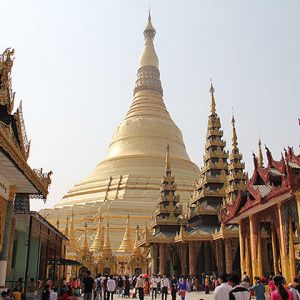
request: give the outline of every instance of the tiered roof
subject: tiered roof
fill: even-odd
[[[232,223],[236,223],[243,218],[247,217],[253,211],[257,212],[261,210],[265,210],[275,204],[277,199],[284,196],[286,199],[290,199],[295,191],[300,189],[300,155],[295,154],[292,148],[285,149],[285,156],[282,156],[280,161],[275,161],[270,151],[266,146],[266,152],[268,163],[267,167],[263,167],[261,162],[253,153],[254,167],[254,172],[247,184],[248,193],[239,193],[235,201],[232,204],[227,202],[221,213],[224,224]]]
[[[166,165],[165,174],[162,180],[160,190],[160,195],[159,195],[153,219],[152,228],[156,234],[160,232],[168,232],[173,231],[175,232],[179,230],[179,225],[183,223],[184,218],[182,212],[182,206],[180,202],[180,196],[176,194],[176,190],[175,177],[171,173],[169,147],[167,144],[166,153]]]
[[[245,165],[242,161],[242,155],[239,151],[234,117],[232,117],[232,149],[229,156],[228,172],[226,186],[226,202],[233,203],[238,195],[239,191],[245,191],[246,189],[247,175],[244,171]]]
[[[208,121],[208,125],[206,139],[204,161],[204,165],[201,170],[200,178],[195,185],[195,189],[190,202],[189,222],[193,223],[200,218],[198,216],[213,215],[217,215],[217,209],[225,195],[225,185],[228,165],[227,164],[228,154],[225,150],[226,142],[222,139],[223,135],[223,131],[221,129],[221,124],[220,119],[216,112],[216,105],[214,95],[215,90],[211,82],[210,92],[211,94],[211,107]],[[203,222],[209,222],[207,218]]]
[[[6,156],[5,160],[8,159],[13,161],[18,171],[10,175],[4,167],[3,171],[13,183],[19,181],[16,187],[18,193],[24,193],[34,195],[41,198],[46,198],[48,191],[48,187],[51,182],[50,176],[53,172],[43,173],[42,169],[34,170],[27,163],[30,150],[30,143],[27,138],[23,116],[22,101],[14,114],[13,112],[14,106],[15,94],[12,89],[11,78],[11,72],[13,64],[13,60],[14,50],[8,48],[0,56],[0,149]]]

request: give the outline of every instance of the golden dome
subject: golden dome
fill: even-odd
[[[110,220],[110,236],[113,249],[118,249],[124,233],[126,217],[129,213],[133,224],[143,225],[150,220],[153,212],[161,179],[165,166],[165,145],[170,144],[170,154],[172,158],[172,171],[176,177],[178,194],[180,193],[182,201],[186,203],[189,199],[193,183],[199,174],[199,169],[190,159],[187,153],[181,132],[169,115],[163,100],[163,93],[158,66],[158,62],[153,43],[155,32],[150,17],[144,33],[146,42],[142,54],[135,84],[133,101],[126,116],[115,131],[105,159],[97,165],[93,172],[85,179],[78,183],[55,205],[55,210],[44,212],[48,214],[47,219],[51,221],[57,219],[57,214],[68,216],[72,208],[80,217],[93,218],[100,205],[103,212],[103,217],[106,213]],[[78,222],[78,228],[83,226]]]

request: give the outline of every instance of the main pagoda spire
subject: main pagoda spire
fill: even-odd
[[[204,160],[204,165],[201,170],[200,178],[196,184],[195,189],[190,202],[189,221],[192,225],[196,225],[199,223],[207,223],[207,220],[212,220],[212,216],[217,217],[218,206],[222,203],[223,198],[225,197],[225,185],[228,165],[227,167],[228,152],[225,150],[226,142],[222,139],[223,135],[220,119],[216,112],[215,89],[211,81],[211,83],[209,91],[211,95],[210,112],[207,129]]]

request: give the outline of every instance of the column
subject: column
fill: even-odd
[[[257,247],[256,242],[257,230],[255,230],[255,223],[254,225],[255,220],[253,220],[253,216],[251,214],[249,217],[250,236],[250,247],[251,255],[252,269],[252,273],[253,283],[254,281],[254,277],[258,275],[258,267],[257,254],[257,250],[256,252]]]
[[[285,241],[285,234],[284,230],[282,217],[282,213],[281,209],[282,203],[279,203],[277,206],[278,218],[279,222],[280,238],[280,245],[281,265],[281,270],[284,277],[285,277],[288,282],[290,282],[290,274],[289,270],[290,266],[289,258],[288,258],[286,246]]]
[[[257,236],[257,256],[258,266],[257,270],[258,274],[257,275],[261,277],[263,274],[263,270],[262,265],[263,267],[262,258],[262,247],[261,234],[260,221],[258,221]]]
[[[187,244],[181,244],[181,265],[182,275],[187,275],[187,264],[186,260],[187,252],[186,253],[187,249]]]
[[[210,259],[209,261],[210,256],[208,244],[205,240],[203,247],[204,245],[204,271],[206,272],[211,271],[210,268]]]
[[[289,220],[289,249],[290,267],[290,277],[292,282],[296,274],[296,270],[295,263],[296,262],[295,257],[294,239],[294,234],[293,232],[292,219],[290,215]]]
[[[165,269],[166,265],[165,258],[165,246],[164,244],[160,244],[159,247],[159,258],[160,256],[159,265],[159,272],[161,275],[165,274]]]
[[[7,264],[9,252],[10,235],[12,222],[13,212],[13,202],[15,195],[16,190],[16,186],[12,185],[9,188],[9,199],[7,202],[4,230],[3,243],[2,251],[0,253],[0,286],[5,286],[6,274],[7,268]]]
[[[239,238],[240,256],[240,262],[241,270],[241,274],[242,276],[245,271],[245,252],[244,241],[243,232],[244,228],[242,227],[243,225],[243,223],[241,219],[239,222]]]
[[[232,255],[231,242],[229,238],[227,238],[224,240],[225,244],[225,259],[226,269],[226,273],[230,274],[231,272],[232,274]]]
[[[298,213],[298,220],[300,224],[300,191],[299,191],[295,193],[296,200]]]
[[[195,247],[195,243],[191,242],[189,242],[189,276],[196,275],[196,268],[197,264],[196,259]]]
[[[158,273],[157,266],[157,245],[154,244],[150,246],[151,256],[151,272],[152,274],[156,274]]]
[[[245,266],[246,272],[249,277],[250,279],[252,275],[251,255],[250,254],[249,239],[247,235],[246,234],[245,241]]]
[[[276,237],[274,228],[274,224],[271,224],[271,236],[272,246],[273,260],[273,264],[274,274],[278,274],[278,254],[277,250]]]

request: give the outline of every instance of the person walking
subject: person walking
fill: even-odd
[[[130,281],[128,276],[126,274],[124,284],[124,297],[128,297],[129,299],[130,295]]]
[[[152,277],[150,281],[151,289],[151,294],[152,300],[153,300],[153,295],[155,300],[156,300],[157,296],[158,286],[158,284],[160,281],[157,275],[152,275]]]
[[[295,300],[300,300],[300,296],[299,292],[295,288],[293,283],[289,283],[289,290],[292,291],[294,299]]]
[[[139,298],[140,300],[144,300],[144,280],[142,276],[143,275],[140,275],[137,280],[136,285],[135,287],[139,294]]]
[[[276,289],[275,291],[271,292],[271,300],[294,300],[294,297],[292,291],[289,290],[284,287],[285,280],[283,276],[279,275],[276,275],[273,279]]]
[[[255,277],[255,285],[254,285],[249,288],[250,292],[251,290],[254,291],[255,295],[257,300],[265,300],[265,287],[263,283],[261,281],[259,277]]]
[[[179,283],[179,294],[181,298],[181,300],[185,300],[185,298],[187,290],[187,280],[185,278],[181,278],[181,279]]]
[[[232,286],[228,284],[228,276],[225,272],[218,277],[218,285],[215,289],[213,293],[213,300],[228,300],[228,296],[230,291],[232,290]]]
[[[240,284],[241,280],[240,276],[238,273],[234,273],[234,272],[230,275],[229,281],[233,288],[232,289],[229,293],[229,300],[249,300],[250,298],[250,292]]]
[[[209,294],[209,278],[208,274],[205,278],[205,283],[204,281],[205,287],[205,294]]]
[[[95,294],[95,284],[94,280],[91,276],[91,272],[90,271],[86,271],[86,275],[84,279],[83,278],[82,287],[84,295],[84,300],[92,300],[92,296],[94,292]]]
[[[34,300],[35,297],[36,285],[34,278],[31,278],[29,283],[26,289],[26,300]]]
[[[96,293],[95,294],[95,300],[102,300],[102,289],[101,274],[98,274],[95,280]]]
[[[173,276],[175,275],[171,276],[170,285],[171,294],[172,300],[176,300],[176,295],[178,291],[177,280],[175,276]]]
[[[113,275],[110,275],[110,277],[107,282],[107,300],[113,300],[113,294],[115,293],[116,289],[116,282],[113,277]]]
[[[167,300],[168,291],[170,287],[170,283],[168,278],[167,278],[165,274],[164,274],[162,279],[161,280],[161,288],[162,300]]]
[[[124,280],[122,276],[120,275],[117,280],[118,293],[118,297],[123,297],[124,284]]]

